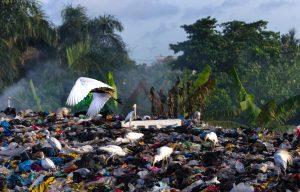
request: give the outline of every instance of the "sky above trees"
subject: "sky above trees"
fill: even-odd
[[[51,0],[40,0],[43,8],[50,19],[57,25],[61,23],[61,11],[65,5],[71,4],[75,6],[79,4],[87,8],[87,12],[91,18],[105,13],[114,15],[121,21],[124,26],[124,30],[121,35],[126,43],[131,57],[139,63],[150,63],[160,56],[172,55],[173,53],[169,48],[169,44],[179,42],[186,39],[186,34],[180,26],[184,24],[189,24],[193,23],[198,19],[209,16],[215,17],[220,22],[235,20],[240,20],[248,22],[259,20],[261,19],[269,22],[268,27],[271,30],[278,31],[285,33],[292,28],[295,28],[298,33],[295,35],[299,38],[300,25],[299,20],[300,1],[296,0],[202,0],[142,0]]]

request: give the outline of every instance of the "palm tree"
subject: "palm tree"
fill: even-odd
[[[299,44],[300,40],[296,38],[296,31],[295,29],[291,29],[287,34],[282,35],[281,40],[282,57],[284,61],[288,61],[289,64],[293,63],[294,59],[296,59],[299,54]]]
[[[38,50],[35,45],[46,44],[51,45],[55,44],[56,37],[56,33],[51,23],[46,18],[39,4],[36,0],[25,0],[15,1],[5,0],[0,2],[0,26],[1,24],[0,33],[0,78],[2,83],[0,89],[4,86],[12,82],[21,76],[24,68],[24,63],[29,60],[38,55]]]
[[[65,48],[73,45],[78,42],[86,40],[88,37],[88,23],[89,19],[86,12],[86,8],[79,5],[76,7],[72,7],[71,5],[67,5],[62,11],[62,17],[63,23],[59,28],[60,46],[61,44],[62,49],[66,49]]]
[[[91,19],[87,16],[85,8],[81,6],[73,7],[69,5],[62,11],[63,23],[59,28],[61,47],[60,45],[61,57],[66,59],[66,62],[71,70],[74,72],[76,76],[81,75],[87,75],[92,77],[99,78],[99,74],[104,78],[106,77],[106,73],[117,63],[116,58],[127,59],[127,53],[125,49],[125,44],[120,36],[115,32],[122,32],[123,27],[120,21],[112,15],[107,15],[101,16]]]

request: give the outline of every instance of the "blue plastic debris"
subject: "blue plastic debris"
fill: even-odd
[[[204,139],[207,133],[206,132],[202,132],[204,133],[201,133],[201,138]]]
[[[28,172],[32,169],[31,168],[33,162],[31,160],[27,160],[23,162],[24,163],[19,164],[19,168],[21,171]]]
[[[64,160],[62,158],[56,157],[49,157],[54,163],[56,166],[60,166],[64,165]]]
[[[9,122],[5,121],[1,121],[0,126],[1,127],[4,129],[4,132],[6,136],[12,136],[13,134],[13,133],[10,129],[9,130],[10,126]]]

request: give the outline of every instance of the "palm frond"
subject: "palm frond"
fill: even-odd
[[[108,85],[109,85],[115,89],[115,91],[113,95],[114,98],[117,99],[118,99],[117,87],[114,81],[113,74],[110,70],[108,73]],[[114,106],[117,113],[118,107],[118,102],[114,100]]]
[[[211,67],[208,65],[207,64],[202,72],[201,70],[201,74],[200,72],[196,80],[194,81],[193,86],[196,88],[201,86],[208,81],[211,74]]]
[[[278,105],[276,112],[276,119],[283,124],[287,121],[295,116],[297,112],[300,108],[300,95],[296,95],[296,96],[290,98],[284,101],[279,104]]]
[[[74,62],[75,63],[78,59],[79,59],[89,53],[90,49],[90,42],[88,41],[81,41],[71,46],[66,48],[66,53],[67,61],[70,68]]]
[[[36,92],[36,89],[34,85],[32,80],[29,81],[29,82],[31,89],[33,97],[36,103],[37,109],[40,111],[42,111],[41,101]]]
[[[274,100],[270,100],[263,106],[261,111],[258,116],[256,121],[258,126],[264,127],[262,126],[266,125],[269,122],[273,120],[275,120],[276,116],[276,111],[277,105],[275,101]]]

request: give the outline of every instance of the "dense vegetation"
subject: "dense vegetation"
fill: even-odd
[[[118,108],[125,114],[133,102],[138,102],[139,110],[145,113],[150,111],[149,102],[145,100],[144,90],[153,86],[157,91],[161,89],[166,93],[180,77],[180,88],[185,91],[179,98],[180,106],[179,115],[190,115],[197,108],[202,111],[206,120],[222,122],[237,122],[250,126],[277,127],[289,123],[300,123],[295,120],[289,120],[295,115],[299,115],[300,73],[299,41],[296,37],[295,29],[285,34],[268,30],[266,21],[259,21],[248,23],[241,21],[231,21],[219,24],[215,18],[208,17],[197,20],[194,24],[181,26],[187,34],[187,40],[169,46],[174,52],[179,54],[178,58],[170,57],[156,61],[151,65],[137,64],[129,58],[126,48],[126,44],[118,34],[124,29],[121,21],[111,15],[104,15],[93,18],[88,17],[85,8],[79,5],[75,7],[68,5],[62,11],[62,25],[54,26],[47,18],[38,2],[34,0],[21,0],[17,2],[5,0],[0,3],[0,74],[0,92],[5,93],[8,87],[19,86],[19,91],[5,94],[12,94],[16,106],[20,109],[30,108],[46,110],[53,110],[58,107],[65,105],[66,98],[73,83],[79,76],[86,76],[107,82],[111,81],[112,73],[118,89],[118,95],[124,101],[125,105]],[[204,81],[198,80],[205,71],[209,71],[209,78]],[[36,93],[35,97],[39,100],[33,98],[33,89]],[[192,108],[186,105],[195,104]]]

